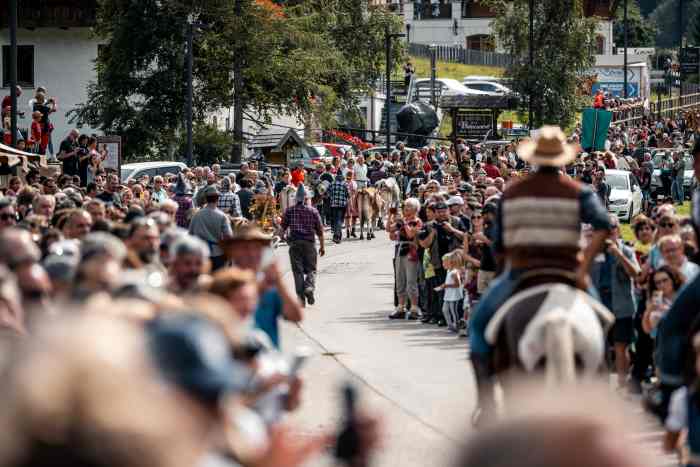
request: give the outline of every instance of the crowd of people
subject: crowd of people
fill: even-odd
[[[51,121],[51,114],[57,112],[57,102],[56,98],[48,95],[46,87],[38,86],[34,95],[28,102],[29,114],[31,121],[24,132],[19,129],[19,125],[15,136],[17,149],[37,154],[53,156],[55,154],[53,144],[52,135],[54,127]],[[2,125],[0,129],[0,135],[4,144],[9,146],[12,142],[11,119],[11,96],[6,94],[3,98],[0,108],[2,119]],[[16,94],[18,102],[22,94],[22,88],[17,85]],[[18,118],[25,118],[27,112],[17,110]]]
[[[680,214],[686,196],[676,177],[687,152],[696,157],[700,145],[688,114],[676,118],[611,127],[605,152],[579,150],[562,159],[537,158],[543,148],[514,143],[493,146],[462,141],[410,150],[402,142],[389,152],[348,152],[308,171],[301,165],[274,174],[262,164],[243,163],[238,171],[226,173],[220,166],[186,168],[182,172],[125,181],[100,163],[107,157],[94,138],[72,131],[56,153],[64,171],[56,177],[33,171],[8,177],[0,199],[0,322],[6,405],[11,408],[0,416],[0,423],[9,423],[12,451],[0,451],[0,465],[40,465],[47,456],[64,455],[89,464],[97,442],[123,466],[138,462],[158,465],[197,454],[213,464],[220,461],[245,465],[289,465],[318,451],[328,438],[313,438],[299,448],[288,445],[290,433],[277,430],[280,413],[298,407],[301,382],[292,360],[282,354],[278,320],[302,321],[305,306],[314,306],[318,255],[325,254],[325,227],[331,228],[335,244],[357,236],[358,195],[362,190],[391,191],[383,224],[394,247],[395,309],[388,318],[414,320],[446,328],[457,336],[469,336],[473,354],[482,346],[484,322],[473,319],[479,307],[495,307],[511,294],[513,278],[503,263],[504,195],[534,174],[557,175],[562,193],[573,186],[570,196],[580,203],[581,228],[575,231],[574,252],[603,243],[602,253],[582,258],[597,294],[617,318],[608,338],[620,390],[636,392],[668,383],[658,373],[660,328],[682,289],[698,277],[698,240],[690,218]],[[607,212],[611,190],[605,174],[610,169],[627,170],[639,181],[647,203],[631,225],[634,237],[624,237],[617,217]],[[279,240],[287,241],[295,289],[286,286],[272,250]],[[690,422],[679,413],[679,395],[661,387],[666,408],[671,403],[670,429]],[[661,197],[652,197],[651,180],[655,168],[672,171],[671,183]],[[562,155],[580,142],[580,127],[567,137],[548,129],[544,137],[561,143]],[[263,225],[255,205],[271,198],[285,210],[272,213],[272,223]],[[537,263],[537,254],[521,246],[522,269]],[[669,148],[670,160],[654,161],[650,151],[657,147]],[[163,379],[171,389],[153,400],[150,396]],[[134,433],[140,439],[132,449],[123,449]],[[366,447],[375,442],[374,434],[355,443]],[[542,184],[539,198],[547,199],[550,185]],[[362,419],[369,431],[373,434],[375,421]],[[511,205],[529,200],[519,194]],[[221,400],[235,396],[225,410]],[[693,386],[682,397],[694,397]],[[166,414],[155,423],[153,413]],[[359,457],[368,451],[355,447]]]

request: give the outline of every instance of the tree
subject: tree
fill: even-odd
[[[639,5],[636,0],[628,0],[628,47],[654,47],[656,39],[656,28],[655,24],[642,17]],[[624,46],[624,0],[618,3],[613,27],[614,41],[619,49]]]
[[[696,46],[700,46],[700,1],[696,0],[690,10],[695,12],[695,13],[688,26],[688,40],[690,44]]]
[[[596,19],[584,17],[581,0],[543,0],[535,2],[533,54],[533,67],[529,66],[528,46],[529,42],[528,27],[528,0],[485,0],[497,13],[493,25],[498,42],[515,59],[505,73],[513,79],[513,89],[524,97],[531,96],[533,112],[532,128],[545,124],[554,124],[567,127],[573,124],[580,102],[576,94],[577,78],[591,67],[594,61]],[[527,100],[523,98],[521,110],[527,108]]]
[[[656,47],[669,48],[678,47],[679,39],[679,31],[686,35],[690,11],[696,11],[697,3],[692,0],[683,0],[682,24],[680,24],[679,13],[679,0],[666,0],[660,3],[650,16],[650,20],[656,25],[657,30]],[[693,4],[691,9],[691,3]]]
[[[314,113],[321,122],[331,123],[336,111],[356,104],[357,92],[367,91],[379,75],[383,58],[383,37],[386,26],[394,33],[402,29],[400,18],[377,8],[354,10],[362,1],[352,0],[313,0],[293,2],[275,2],[271,0],[238,0],[243,7],[240,15],[236,15],[235,2],[229,0],[99,0],[95,31],[105,44],[96,62],[97,80],[89,85],[87,102],[80,104],[73,115],[77,121],[123,137],[125,157],[177,149],[183,134],[186,84],[184,79],[185,47],[188,16],[193,13],[208,26],[197,34],[194,49],[194,119],[201,122],[206,114],[232,105],[235,91],[239,92],[247,112],[268,121],[273,113],[293,115],[305,120]],[[239,82],[232,72],[237,59],[242,65]],[[400,49],[395,59],[396,65],[401,58]]]
[[[211,165],[215,163],[219,163],[227,160],[231,150],[232,141],[231,136],[228,132],[222,131],[213,125],[202,123],[198,123],[193,126],[193,153],[196,165]],[[184,154],[186,150],[186,141],[182,140],[179,149],[180,152]]]

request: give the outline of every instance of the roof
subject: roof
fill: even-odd
[[[263,128],[258,132],[256,136],[252,138],[248,144],[248,147],[252,149],[261,148],[281,148],[285,143],[291,139],[300,146],[305,146],[306,144],[303,138],[303,131],[299,130],[289,129],[287,130],[275,127],[271,127],[269,128]]]
[[[125,164],[121,165],[121,169],[133,169],[137,170],[144,169],[156,168],[166,166],[171,166],[176,165],[182,167],[186,167],[185,163],[174,161],[153,161],[149,162],[142,162]]]

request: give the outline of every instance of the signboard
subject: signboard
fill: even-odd
[[[118,175],[120,173],[122,154],[122,144],[121,137],[117,136],[98,136],[98,151],[105,149],[107,153],[107,157],[102,163],[102,167],[109,170],[114,170]]]
[[[686,47],[681,49],[680,56],[680,66],[682,74],[698,74],[700,65],[700,48],[696,47]]]
[[[581,146],[586,151],[605,151],[605,143],[608,133],[608,129],[612,120],[612,112],[600,109],[587,108],[582,111],[582,127]]]
[[[624,82],[597,82],[592,85],[592,93],[595,94],[600,87],[605,91],[616,97],[624,97],[624,93],[623,90],[624,86]],[[627,91],[630,98],[639,96],[639,83],[628,82],[628,87]]]
[[[461,111],[457,112],[454,124],[454,127],[457,137],[467,138],[465,139],[483,138],[492,128],[493,123],[491,111],[481,111],[475,110],[473,111]]]

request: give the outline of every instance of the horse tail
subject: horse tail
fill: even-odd
[[[545,326],[544,334],[545,342],[546,368],[545,370],[547,385],[552,386],[559,384],[566,384],[574,382],[575,378],[575,363],[573,329],[571,324],[566,316],[556,314],[548,320]]]

